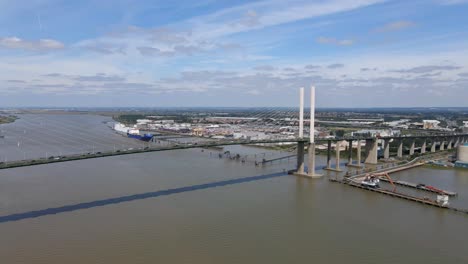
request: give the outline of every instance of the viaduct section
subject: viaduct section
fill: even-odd
[[[341,153],[345,151],[345,159],[347,159],[347,166],[352,167],[360,167],[364,164],[374,165],[378,163],[379,158],[385,160],[389,160],[391,156],[397,159],[403,159],[405,153],[410,156],[418,153],[423,154],[429,152],[433,153],[439,151],[449,150],[457,147],[461,144],[468,143],[468,134],[459,134],[445,135],[421,136],[411,136],[403,137],[399,136],[391,137],[361,138],[325,139],[316,139],[315,142],[319,142],[327,145],[327,161],[326,170],[341,171],[340,165],[341,163]],[[297,150],[297,159],[298,163],[296,172],[295,174],[312,177],[312,176],[304,172],[304,147],[310,141],[306,138],[305,141],[298,141]],[[315,159],[315,144],[309,144],[308,155],[308,164],[316,164],[309,159]],[[333,147],[335,151],[335,164],[333,168],[332,158]],[[391,152],[391,144],[394,148]]]
[[[347,152],[347,166],[356,167],[361,167],[364,160],[364,164],[377,164],[380,156],[385,160],[389,160],[391,155],[391,144],[396,145],[396,159],[402,159],[406,149],[411,157],[416,153],[424,154],[429,151],[432,152],[448,150],[458,147],[461,144],[467,143],[468,139],[468,134],[453,134],[414,136],[404,136],[386,137],[364,138],[323,139],[314,140],[315,124],[315,87],[311,86],[311,90],[310,121],[309,138],[304,138],[304,88],[300,89],[299,131],[297,150],[297,168],[294,175],[316,178],[322,176],[315,173],[315,142],[327,143],[327,165],[325,169],[335,171],[341,171],[340,165],[341,153],[343,146]],[[335,168],[331,163],[332,143],[335,143]],[[307,143],[308,170],[305,169],[305,149]],[[355,148],[356,150],[356,161],[353,163],[353,154]],[[365,143],[363,152],[363,143]],[[356,145],[354,149],[354,142]]]

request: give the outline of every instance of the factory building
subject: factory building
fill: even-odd
[[[464,133],[468,133],[468,121],[463,121],[464,126],[463,127],[463,131]]]
[[[423,129],[437,129],[439,124],[440,124],[440,122],[436,120],[423,120]]]
[[[385,129],[380,130],[370,129],[363,129],[365,130],[361,130],[353,132],[351,134],[352,137],[382,137],[395,136],[399,136],[401,133],[401,131],[399,130]]]

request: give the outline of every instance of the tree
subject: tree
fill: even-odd
[[[343,130],[337,130],[335,134],[337,135],[335,136],[341,138],[344,137],[345,133],[345,131]]]

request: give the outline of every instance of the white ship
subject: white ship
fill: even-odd
[[[370,188],[380,188],[379,184],[380,180],[375,176],[366,176],[361,182],[361,186],[367,187]]]
[[[126,134],[127,134],[130,129],[131,129],[130,127],[126,127],[126,126],[120,123],[115,123],[113,127],[114,130],[121,133]]]
[[[114,130],[119,133],[126,135],[130,138],[138,139],[144,141],[148,142],[149,141],[153,138],[153,135],[152,134],[148,134],[140,135],[140,130],[134,127],[128,127],[120,123],[115,123],[113,127]]]

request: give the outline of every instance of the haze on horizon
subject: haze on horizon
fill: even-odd
[[[105,107],[232,106],[251,107],[274,106],[296,106],[298,87],[317,86],[318,107],[436,107],[465,106],[468,95],[468,0],[376,0],[282,1],[276,0],[254,1],[132,1],[126,0],[106,1],[88,0],[82,1],[34,0],[30,1],[0,1],[0,45],[0,107],[42,106],[49,107]]]

